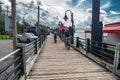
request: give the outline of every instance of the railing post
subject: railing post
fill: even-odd
[[[101,60],[103,57],[104,47],[104,43],[102,44],[101,45]]]
[[[114,59],[114,60],[113,73],[116,74],[118,69],[120,69],[120,61],[119,63],[120,55],[120,43],[116,45],[116,47]]]
[[[37,52],[39,48],[39,44],[38,41],[39,43],[39,38],[35,39],[37,40]]]
[[[86,48],[86,53],[89,53],[90,51],[90,39],[88,37],[86,40],[86,46],[87,50]]]
[[[39,38],[39,48],[41,48],[41,35]]]
[[[35,50],[34,48],[35,54],[37,54],[37,39],[35,39],[34,46]]]
[[[76,37],[76,47],[79,48],[79,37]]]
[[[26,65],[25,52],[25,46],[19,45],[18,44],[17,48],[20,49],[20,50],[17,55],[17,56],[21,56],[20,63],[21,61],[21,67],[20,65],[21,71],[20,76],[23,76],[24,74],[24,80],[26,80],[27,76],[25,75],[27,74],[26,71]]]
[[[42,45],[42,38],[43,38],[41,34],[41,47]]]
[[[45,33],[43,36],[43,43],[45,39]]]

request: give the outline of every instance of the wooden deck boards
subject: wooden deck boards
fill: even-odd
[[[66,50],[64,46],[64,43],[59,40],[57,41],[59,42],[55,43],[53,41],[53,35],[49,35],[46,44],[42,51],[42,52],[38,57],[29,75],[27,80],[118,80],[118,78],[114,75],[98,65],[82,55],[73,49],[71,48],[70,50]]]

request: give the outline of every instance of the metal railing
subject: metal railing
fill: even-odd
[[[7,55],[4,57],[0,59],[0,80],[17,80],[22,77],[24,76],[24,80],[26,80],[26,74],[27,76],[26,71],[26,61],[32,56],[37,54],[39,49],[41,48],[41,44],[42,46],[44,41],[45,41],[46,37],[46,35],[42,35],[41,37],[36,40],[24,46],[25,45],[18,45],[17,50],[14,51],[8,55]],[[18,55],[16,56],[14,58],[14,55]]]
[[[26,60],[31,56],[32,56],[36,53],[35,46],[36,46],[35,43],[36,40],[26,45],[25,46],[25,56]]]
[[[86,39],[83,39],[78,37],[74,37],[74,46],[78,48],[82,48],[82,49],[86,50]]]
[[[23,73],[23,69],[24,70],[22,66],[24,66],[23,61],[22,62],[23,55],[20,54],[21,50],[22,49],[18,49],[14,51],[13,52],[6,56],[1,59],[0,58],[0,63],[2,66],[1,70],[0,68],[0,73],[1,77],[0,75],[1,79],[0,80],[9,80],[7,79],[11,80],[15,80],[19,78],[21,76],[19,74]],[[7,59],[14,55],[16,54],[17,55],[14,60],[12,57],[10,61],[10,59]],[[8,60],[8,63],[7,64],[3,66],[3,63],[1,62],[7,62]]]
[[[72,45],[71,46],[75,49],[83,54],[87,57],[99,64],[103,66],[105,68],[116,74],[120,76],[120,44],[115,45],[111,44],[98,42],[96,41],[92,41],[89,39],[84,39],[77,37],[75,37],[74,40],[74,44]],[[119,45],[119,49],[118,50],[118,45]]]
[[[101,43],[96,41],[92,41],[89,39],[83,39],[78,37],[74,37],[77,38],[73,40],[75,40],[74,44],[75,42],[74,47],[75,47],[79,49],[79,48],[84,50],[85,51],[87,52],[85,53],[90,53],[96,56],[96,57],[100,57],[99,58],[108,62],[112,64],[113,64],[114,60],[114,57],[116,45],[109,44],[105,43]]]
[[[114,45],[105,43],[101,43],[96,41],[91,41],[90,44],[89,49],[90,47],[90,53],[91,53],[96,56],[112,64],[113,64],[114,60],[115,48],[117,47]]]
[[[74,37],[74,44],[71,44],[71,48],[72,47],[76,50],[83,54],[85,56],[98,64],[102,66],[108,70],[119,76],[120,76],[120,44],[115,45],[111,44],[98,42],[96,41],[92,41],[89,39],[83,39],[78,37]],[[59,37],[60,37],[62,41],[63,39],[63,34],[60,34],[59,32]]]

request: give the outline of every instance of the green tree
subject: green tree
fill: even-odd
[[[2,13],[0,16],[0,34],[4,34],[4,19]]]
[[[17,23],[17,32],[19,33],[23,33],[23,32],[25,28],[23,25],[18,22]]]
[[[40,28],[46,30],[50,29],[48,26],[40,24],[38,25],[38,22],[36,22],[35,26],[39,26]]]

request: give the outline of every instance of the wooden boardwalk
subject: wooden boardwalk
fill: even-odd
[[[42,52],[38,57],[29,75],[28,76],[27,80],[119,80],[118,78],[111,73],[106,70],[100,66],[90,60],[82,55],[83,54],[78,53],[78,52],[71,48],[70,50],[66,50],[63,42],[61,42],[58,38],[58,42],[56,43],[54,43],[53,39],[53,35],[49,35],[51,36],[48,36],[46,44],[42,51]]]

